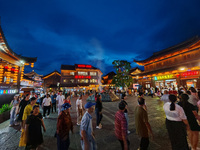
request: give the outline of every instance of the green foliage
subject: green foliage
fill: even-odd
[[[116,85],[118,87],[129,87],[130,85],[133,81],[132,77],[129,74],[129,72],[131,68],[131,63],[126,61],[127,60],[116,60],[111,63],[115,66],[113,66],[116,70],[117,75],[113,78],[112,83]]]
[[[1,106],[3,107],[0,108],[0,114],[4,113],[2,112],[10,111],[12,107],[12,106],[9,105],[9,104],[5,104]]]

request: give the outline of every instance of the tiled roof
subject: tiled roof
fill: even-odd
[[[157,52],[153,53],[154,54],[150,57],[144,60],[140,61],[134,60],[134,62],[139,63],[139,62],[144,63],[146,62],[157,58],[171,53],[179,51],[183,49],[185,49],[191,46],[199,41],[200,41],[200,38],[197,36],[194,37],[188,40],[173,46]]]
[[[75,70],[75,66],[73,65],[61,65],[61,70]]]

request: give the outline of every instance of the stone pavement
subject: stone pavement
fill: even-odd
[[[149,121],[152,127],[154,134],[154,140],[150,139],[150,143],[149,150],[170,150],[171,148],[170,143],[165,125],[165,115],[162,106],[164,105],[156,98],[145,97],[148,110]],[[115,102],[103,102],[103,117],[102,122],[103,128],[100,130],[95,128],[96,120],[95,114],[93,114],[93,125],[96,138],[97,144],[99,150],[121,150],[120,144],[115,137],[114,132],[114,115],[118,109],[118,105],[119,101]],[[21,132],[20,132],[18,127],[13,128],[7,126],[9,125],[9,121],[0,124],[0,150],[19,150],[24,149],[18,147]],[[57,114],[53,113],[54,114],[50,114],[50,118],[44,120],[47,129],[46,133],[43,134],[44,138],[44,142],[39,150],[56,150],[56,139],[54,136],[56,129],[56,124]],[[131,144],[130,146],[130,150],[137,150],[139,146],[140,138],[135,134],[134,115],[134,109],[137,104],[137,100],[134,96],[132,97],[128,97],[127,100],[129,108],[129,129],[131,132],[129,135],[129,139]],[[74,134],[70,134],[70,150],[80,150],[80,143],[79,126],[76,125],[76,118],[75,105],[76,97],[71,100],[72,104],[71,114],[74,124]],[[83,97],[84,104],[87,97]]]

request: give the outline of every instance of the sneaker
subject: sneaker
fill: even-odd
[[[128,129],[127,133],[130,134],[130,131]]]
[[[49,118],[49,115],[46,117]]]
[[[77,123],[78,126],[82,125],[78,123]]]
[[[44,120],[46,117],[43,117]]]
[[[15,125],[10,124],[9,127],[13,127]]]
[[[95,127],[98,129],[102,129],[102,127],[98,126]]]
[[[16,126],[21,125],[18,123],[13,124]]]

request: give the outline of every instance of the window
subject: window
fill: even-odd
[[[75,73],[73,72],[69,72],[71,73],[69,74],[74,76]]]
[[[90,83],[97,83],[97,79],[90,79]]]
[[[78,79],[78,83],[88,83],[88,79]]]
[[[78,75],[87,76],[88,74],[88,72],[78,72]]]
[[[64,79],[63,82],[66,83],[67,81],[68,80]]]
[[[69,72],[65,72],[64,74],[63,72],[63,76],[69,76],[71,74]]]
[[[90,76],[96,76],[98,74],[95,72],[90,72]]]

